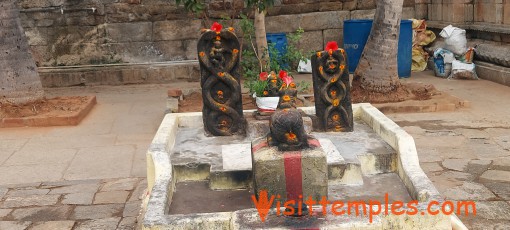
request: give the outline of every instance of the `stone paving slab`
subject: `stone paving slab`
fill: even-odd
[[[140,212],[142,195],[147,187],[147,182],[145,178],[117,178],[119,179],[88,180],[49,182],[14,185],[2,189],[3,196],[0,200],[0,229],[109,229],[135,229],[136,219]]]

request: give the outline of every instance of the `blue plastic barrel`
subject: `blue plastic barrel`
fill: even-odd
[[[274,44],[280,55],[284,55],[286,52],[287,42],[287,38],[285,33],[267,33],[266,36],[268,44]]]
[[[348,56],[349,72],[353,73],[357,66],[362,53],[369,36],[372,25],[372,19],[359,19],[355,20],[344,20],[343,37],[344,35],[343,46]],[[412,20],[402,20],[401,23],[398,47],[397,64],[399,77],[410,77],[411,73],[412,55]]]

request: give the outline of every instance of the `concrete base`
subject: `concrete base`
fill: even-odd
[[[167,114],[147,154],[148,175],[148,187],[150,195],[144,208],[143,229],[243,229],[256,227],[273,229],[292,228],[296,225],[286,225],[288,218],[271,218],[269,222],[261,223],[258,213],[255,209],[248,209],[232,212],[221,212],[184,215],[168,215],[167,211],[171,203],[177,181],[190,180],[199,180],[220,181],[218,176],[228,183],[216,183],[226,187],[239,185],[248,179],[250,171],[235,167],[234,171],[226,171],[221,160],[222,145],[241,144],[246,141],[243,137],[207,137],[196,132],[203,131],[201,113]],[[413,138],[396,124],[375,108],[369,104],[354,104],[353,113],[358,123],[355,124],[355,133],[314,133],[314,137],[329,139],[343,158],[325,160],[339,164],[346,162],[343,176],[338,176],[343,183],[348,173],[357,174],[354,178],[361,177],[362,182],[382,184],[391,183],[396,179],[403,184],[400,188],[385,188],[387,192],[397,189],[405,192],[408,196],[394,198],[400,200],[417,200],[419,211],[426,210],[426,204],[431,201],[442,201],[442,197],[420,167]],[[339,216],[328,216],[324,218],[315,218],[311,223],[301,219],[297,225],[301,227],[312,226],[317,228],[392,229],[405,229],[409,228],[424,229],[451,229],[451,218],[443,215],[404,215],[398,216],[381,214],[374,217],[372,223],[367,217]],[[362,186],[345,185],[329,180],[331,183],[328,189],[334,189],[345,194],[359,194],[361,199],[370,198],[385,191],[378,189],[372,193]],[[300,108],[308,114],[314,114],[314,107]],[[390,172],[385,178],[378,176]],[[251,115],[252,111],[244,111]]]
[[[510,68],[505,67],[485,62],[481,61],[475,61],[477,75],[480,78],[498,83],[503,85],[510,86]]]

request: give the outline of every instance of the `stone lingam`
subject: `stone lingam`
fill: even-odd
[[[234,33],[232,28],[223,29],[220,24],[216,23],[209,29],[204,29],[198,43],[197,47],[201,73],[201,82],[203,102],[203,121],[206,132],[215,136],[229,136],[238,133],[244,132],[244,126],[245,122],[243,116],[240,81],[239,66],[239,55],[240,45],[237,37]]]
[[[319,141],[308,135],[305,131],[301,112],[295,108],[295,99],[297,92],[295,84],[290,76],[284,76],[282,86],[279,91],[280,101],[277,111],[271,115],[269,127],[270,131],[268,135],[252,142],[252,161],[254,190],[257,197],[262,193],[273,196],[282,203],[289,202],[294,203],[285,210],[292,216],[300,216],[308,214],[308,207],[303,203],[303,199],[310,197],[319,201],[322,197],[327,197],[328,187],[328,170],[326,154],[321,147]]]

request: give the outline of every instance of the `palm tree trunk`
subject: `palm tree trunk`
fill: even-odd
[[[16,0],[2,0],[0,3],[0,90],[0,103],[7,102],[18,104],[26,103],[42,99],[43,95],[42,85],[38,74],[36,65],[31,54],[26,36],[20,22],[18,6]]]
[[[397,89],[400,85],[398,76],[397,59],[398,43],[401,17],[403,6],[403,0],[378,0],[374,19],[370,35],[364,49],[357,67],[354,74],[355,78],[360,77],[361,83],[361,87],[368,91],[386,93]]]
[[[256,7],[255,8],[255,14],[254,21],[255,33],[257,49],[257,53],[260,60],[261,68],[262,66],[263,71],[266,71],[267,64],[269,61],[269,56],[267,51],[268,49],[266,34],[265,25],[265,10],[261,11]]]

